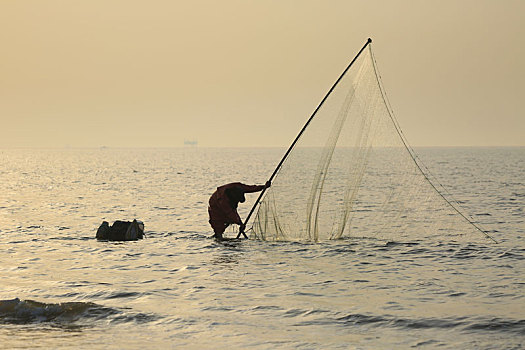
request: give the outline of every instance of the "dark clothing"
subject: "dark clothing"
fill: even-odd
[[[215,233],[215,235],[221,237],[227,227],[231,224],[236,224],[241,225],[242,221],[237,211],[237,206],[240,198],[244,198],[243,194],[261,191],[266,187],[263,185],[247,185],[237,182],[221,186],[213,193],[209,200],[209,205],[208,209],[209,215],[209,221]]]

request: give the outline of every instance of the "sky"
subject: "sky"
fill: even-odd
[[[525,146],[525,24],[525,1],[499,0],[390,1],[230,0],[145,1],[123,0],[0,0],[0,147],[181,147],[185,140],[197,140],[200,147],[287,147],[339,75],[369,37],[391,105],[408,141],[414,146]]]

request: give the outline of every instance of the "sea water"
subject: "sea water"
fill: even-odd
[[[426,242],[401,242],[351,238],[314,244],[295,242],[268,242],[253,240],[218,242],[209,238],[212,233],[207,221],[207,200],[217,186],[230,182],[265,183],[285,150],[274,148],[207,149],[192,147],[175,149],[0,149],[0,348],[132,349],[137,348],[386,349],[427,348],[460,349],[517,349],[525,347],[525,148],[416,148],[422,160],[469,214],[500,243],[457,243],[439,239]],[[101,221],[130,220],[135,218],[145,222],[146,239],[132,242],[98,242],[94,236]],[[251,194],[238,210],[244,218],[257,195]],[[226,236],[235,236],[234,230],[228,230]]]

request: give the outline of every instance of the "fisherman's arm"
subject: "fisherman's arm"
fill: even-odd
[[[262,190],[271,186],[271,182],[269,181],[264,185],[250,185],[240,184],[240,186],[245,193],[250,193],[262,191]]]

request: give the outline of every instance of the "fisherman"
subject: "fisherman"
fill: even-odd
[[[264,185],[247,185],[237,182],[224,185],[217,188],[210,198],[208,210],[209,216],[209,222],[214,231],[214,237],[219,240],[222,240],[225,229],[231,224],[236,224],[240,226],[240,232],[244,232],[245,227],[237,211],[238,203],[245,203],[245,193],[250,193],[262,191],[264,189],[270,187],[271,183],[269,181]]]

